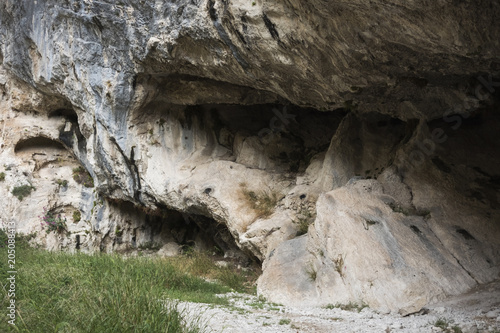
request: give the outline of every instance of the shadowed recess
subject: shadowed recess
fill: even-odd
[[[60,143],[54,140],[44,137],[40,136],[38,137],[34,137],[19,141],[15,147],[15,153],[18,153],[22,151],[29,150],[35,150],[33,149],[42,150],[47,149],[52,148],[50,149],[66,150],[66,148]]]

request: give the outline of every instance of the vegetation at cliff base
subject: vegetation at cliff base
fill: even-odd
[[[189,273],[195,263],[203,263],[205,259],[198,256],[185,257],[185,263],[179,258],[139,257],[129,258],[105,254],[91,255],[80,253],[72,254],[60,252],[51,252],[30,247],[24,238],[16,238],[16,326],[8,325],[7,311],[0,311],[0,332],[177,332],[200,332],[204,329],[198,315],[186,317],[177,305],[177,300],[218,304],[227,304],[227,299],[215,296],[232,290],[222,279],[214,283]],[[6,234],[0,230],[0,278],[4,286],[8,276]],[[5,288],[0,290],[0,308],[6,309],[10,301]],[[216,266],[204,263],[203,273],[216,274]],[[234,281],[237,272],[226,272],[229,281]]]

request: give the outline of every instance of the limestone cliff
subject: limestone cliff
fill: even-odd
[[[228,255],[261,262],[264,270],[257,289],[269,299],[289,304],[314,305],[342,302],[362,302],[383,311],[415,312],[429,303],[499,278],[500,270],[500,139],[499,92],[500,80],[500,4],[494,1],[332,1],[259,1],[179,0],[175,1],[7,0],[0,2],[0,143],[1,195],[4,201],[0,214],[3,223],[14,220],[20,233],[37,233],[33,241],[50,249],[127,252],[162,247],[160,254],[176,254],[183,245],[222,250]],[[45,234],[39,220],[44,208],[67,217],[67,232]]]

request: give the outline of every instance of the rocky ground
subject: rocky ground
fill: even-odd
[[[181,307],[192,316],[198,316],[202,313],[200,320],[206,326],[207,331],[220,332],[348,332],[462,332],[500,332],[500,280],[463,295],[451,298],[428,307],[419,313],[403,317],[394,313],[385,314],[376,312],[368,308],[347,310],[343,310],[339,307],[315,308],[297,308],[287,307],[272,303],[268,303],[257,297],[243,294],[234,293],[226,295],[230,300],[231,306],[217,306],[192,303],[182,303]]]

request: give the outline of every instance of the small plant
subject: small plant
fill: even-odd
[[[438,318],[434,324],[435,327],[438,327],[442,329],[442,330],[446,330],[449,324],[449,322],[444,318]]]
[[[259,217],[269,217],[273,213],[274,209],[278,202],[279,198],[278,192],[272,191],[262,191],[256,192],[248,190],[246,186],[242,186],[242,192],[245,197],[250,204],[251,208],[259,214]]]
[[[252,2],[252,6],[255,6],[256,4],[256,2]]]
[[[80,221],[81,219],[81,212],[79,210],[75,210],[73,213],[73,219],[74,223],[76,223]]]
[[[297,219],[292,221],[297,225],[298,228],[296,234],[296,236],[300,236],[306,234],[308,231],[309,225],[314,222],[315,216],[309,209],[305,208],[303,208],[297,215]]]
[[[68,181],[66,180],[61,179],[57,179],[56,182],[56,184],[62,187],[66,188],[68,184]]]
[[[42,221],[42,227],[45,228],[46,233],[55,232],[60,233],[66,229],[66,218],[62,219],[61,214],[56,215],[52,212],[51,211],[44,207],[44,211],[43,216],[39,217]]]
[[[123,232],[123,229],[122,231],[118,225],[115,229],[115,233],[116,237],[121,237]]]
[[[0,181],[4,181],[5,180],[5,176],[6,176],[4,172],[1,172],[0,175]]]
[[[279,321],[279,325],[287,325],[291,323],[291,320],[289,319],[282,319]]]
[[[461,328],[457,325],[451,326],[453,322],[453,320],[448,320],[445,318],[438,318],[434,324],[433,323],[434,326],[439,328],[446,333],[461,333],[463,332]]]
[[[94,187],[94,183],[93,179],[89,173],[81,166],[78,167],[73,169],[73,179],[79,184],[81,184],[86,187],[90,188]]]
[[[306,270],[306,272],[310,280],[314,282],[315,280],[316,282],[317,276],[317,272],[314,267],[311,266],[311,267]]]
[[[345,262],[345,256],[342,256],[340,253],[337,258],[332,261],[334,261],[335,269],[343,279],[344,276]]]
[[[32,190],[37,190],[31,185],[23,185],[21,186],[13,187],[12,194],[17,197],[19,201],[22,201],[24,197],[26,197],[30,195]]]
[[[360,304],[352,302],[350,302],[346,304],[342,304],[338,303],[334,305],[333,304],[329,304],[324,307],[326,309],[331,309],[338,308],[345,311],[356,311],[359,313],[363,309],[367,307],[368,307],[368,305],[364,303],[360,303]],[[341,317],[340,320],[342,320]]]
[[[365,308],[369,306],[368,305],[364,303],[358,304],[359,303],[350,302],[348,303],[340,306],[341,309],[347,311],[357,311],[358,313]]]

